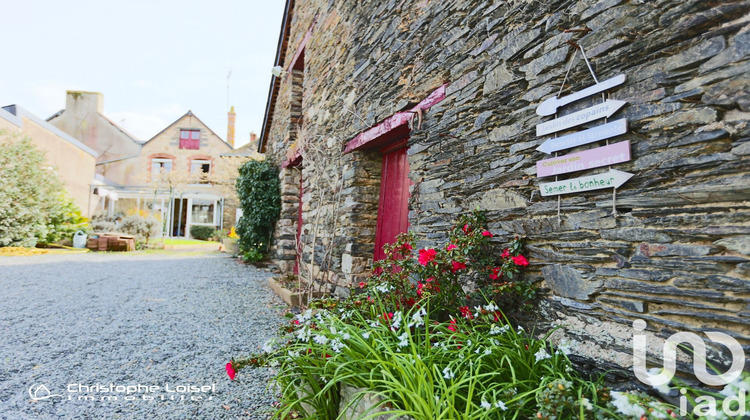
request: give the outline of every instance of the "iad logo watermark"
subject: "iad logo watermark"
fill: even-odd
[[[663,347],[663,367],[658,374],[649,373],[646,366],[647,340],[647,335],[642,333],[646,328],[647,324],[642,320],[635,320],[632,325],[636,332],[633,337],[633,369],[637,378],[642,382],[656,388],[662,387],[669,384],[676,372],[677,350],[678,346],[687,344],[692,347],[693,363],[693,374],[704,384],[710,386],[726,386],[738,380],[742,374],[745,363],[745,353],[740,343],[729,335],[719,332],[704,332],[708,339],[725,347],[731,352],[732,360],[730,368],[725,373],[710,373],[707,369],[707,358],[706,343],[699,335],[688,332],[679,332],[672,335],[667,339]],[[728,415],[745,415],[747,394],[747,389],[738,389],[739,395],[729,396],[723,400],[722,408],[724,413]],[[704,395],[694,399],[697,404],[694,410],[717,413],[717,403],[715,397]],[[686,388],[681,388],[680,393],[680,415],[688,415],[687,408]],[[732,409],[734,403],[738,404],[740,408]]]

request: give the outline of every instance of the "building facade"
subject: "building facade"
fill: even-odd
[[[190,111],[179,118],[148,141],[141,142],[103,115],[103,95],[97,92],[67,91],[66,108],[48,119],[49,123],[76,138],[96,152],[96,177],[87,187],[89,191],[88,209],[90,214],[117,217],[133,214],[151,214],[162,221],[164,236],[189,236],[191,226],[201,225],[227,229],[236,223],[236,202],[233,191],[238,167],[242,159],[221,156],[233,152],[232,146],[223,140]],[[234,142],[233,127],[228,127],[229,141]],[[230,118],[235,113],[232,108]]]
[[[747,3],[579,1],[528,2],[454,1],[350,2],[334,0],[287,0],[275,63],[282,71],[272,79],[259,149],[281,166],[283,209],[275,237],[274,258],[280,269],[328,283],[331,291],[342,296],[366,276],[382,245],[407,228],[415,233],[421,247],[442,245],[456,215],[477,208],[485,210],[497,243],[522,234],[526,239],[532,265],[527,276],[547,291],[539,307],[541,327],[563,326],[553,340],[569,340],[585,356],[627,367],[633,363],[630,342],[633,319],[645,319],[654,347],[672,332],[717,330],[730,334],[750,350],[750,194],[748,166],[750,110]],[[719,346],[713,349],[712,361],[727,361]],[[619,100],[609,110],[597,111],[605,99]],[[586,123],[556,120],[569,115]],[[575,134],[595,129],[596,135]]]
[[[18,135],[27,137],[33,145],[45,153],[45,160],[56,173],[62,181],[66,190],[81,210],[81,214],[85,216],[89,215],[88,209],[90,205],[90,185],[94,182],[95,174],[96,151],[16,104],[0,108],[0,131],[4,131],[6,135]]]
[[[149,184],[170,195],[168,205],[169,213],[165,215],[169,229],[168,236],[186,236],[192,226],[198,225],[220,227],[224,227],[225,207],[224,193],[216,183],[216,179],[221,172],[224,161],[219,155],[232,151],[232,147],[225,142],[190,111],[182,116],[151,139],[143,144],[139,159],[140,172],[145,184]],[[234,224],[234,209],[227,209],[229,226]]]

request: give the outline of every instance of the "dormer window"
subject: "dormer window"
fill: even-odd
[[[200,147],[200,130],[186,129],[181,129],[180,132],[179,149],[189,149],[198,150]]]

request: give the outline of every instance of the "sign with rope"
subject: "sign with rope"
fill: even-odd
[[[544,153],[554,154],[554,157],[537,162],[537,177],[555,176],[554,182],[539,183],[541,196],[558,196],[558,221],[560,218],[561,195],[603,189],[613,188],[613,215],[617,215],[615,206],[616,190],[631,178],[633,174],[613,169],[611,165],[630,161],[630,141],[624,141],[609,145],[609,139],[625,134],[628,130],[627,120],[623,118],[611,122],[607,120],[625,105],[626,101],[606,99],[606,90],[623,84],[626,80],[626,74],[621,74],[600,82],[597,78],[582,47],[574,44],[581,53],[594,80],[595,84],[566,96],[561,96],[562,92],[575,59],[575,54],[571,61],[557,96],[549,98],[537,106],[536,113],[541,116],[555,116],[554,119],[536,125],[536,136],[543,136],[553,134],[536,149]],[[600,93],[601,102],[575,112],[559,115],[565,106]],[[607,166],[608,172],[561,180],[557,176]],[[557,152],[606,140],[606,146],[598,147],[557,157]],[[594,123],[603,119],[603,123],[559,136],[557,133],[587,124]]]

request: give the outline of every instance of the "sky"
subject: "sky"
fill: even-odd
[[[226,141],[228,105],[236,107],[236,147],[248,142],[251,131],[260,135],[285,1],[235,0],[126,0],[32,0],[1,0],[3,38],[0,53],[3,63],[0,67],[0,106],[16,104],[44,119],[64,108],[67,90],[97,91],[104,95],[104,115],[143,141],[148,140],[190,110]]]

